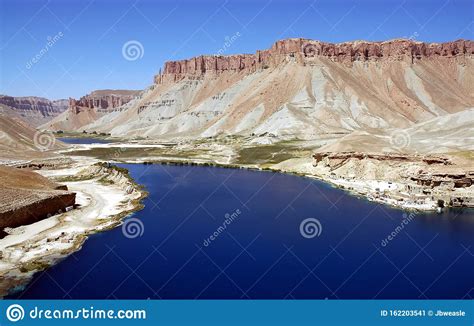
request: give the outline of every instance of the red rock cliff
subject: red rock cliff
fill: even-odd
[[[131,101],[138,92],[134,90],[99,90],[91,92],[90,94],[84,96],[77,100],[70,98],[69,101],[69,110],[77,110],[77,107],[93,108],[105,110],[112,109],[123,105]]]
[[[303,64],[311,61],[318,57],[324,57],[337,62],[349,63],[356,61],[406,60],[413,62],[424,58],[443,57],[470,56],[474,54],[474,41],[468,40],[460,40],[444,43],[426,43],[409,40],[395,40],[380,42],[355,41],[336,44],[298,38],[278,41],[268,50],[258,51],[254,54],[249,54],[222,56],[200,56],[185,60],[171,61],[165,63],[163,71],[155,77],[155,83],[160,83],[164,80],[178,80],[190,75],[201,75],[207,73],[219,73],[227,71],[236,71],[249,70],[249,72],[276,65],[287,60],[293,60]]]

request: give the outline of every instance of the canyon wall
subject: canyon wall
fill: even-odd
[[[474,106],[474,53],[474,41],[460,40],[441,44],[417,42],[408,40],[394,40],[382,42],[366,42],[358,41],[335,44],[303,39],[287,39],[276,42],[270,49],[250,54],[223,56],[201,56],[185,60],[167,62],[155,79],[155,83],[120,109],[100,117],[88,125],[84,125],[82,130],[110,133],[115,136],[130,136],[156,138],[169,137],[208,137],[222,134],[257,135],[273,135],[279,138],[295,138],[321,141],[321,145],[333,143],[337,138],[340,145],[353,133],[355,140],[350,142],[348,150],[359,150],[350,146],[359,143],[361,148],[377,141],[377,149],[388,146],[384,137],[363,137],[363,132],[384,134],[397,132],[391,129],[403,129],[436,119],[443,126],[456,126],[462,130],[470,128],[470,111]],[[428,150],[435,142],[419,142],[414,140],[426,137],[426,132],[421,125],[418,130],[408,131],[415,136],[406,147],[412,150]],[[469,137],[450,145],[446,136],[438,141],[448,147],[468,147]],[[447,136],[452,134],[447,129],[442,135]],[[432,122],[434,128],[440,130],[436,123]],[[359,142],[362,137],[367,143]]]
[[[136,97],[139,93],[139,91],[133,90],[96,90],[84,96],[77,100],[73,98],[69,98],[67,110],[47,123],[40,126],[43,129],[69,131],[81,131],[81,128],[86,125],[95,121],[101,117],[128,103]]]
[[[155,83],[159,84],[168,79],[178,80],[188,75],[201,75],[205,73],[219,73],[227,71],[239,72],[245,70],[250,72],[274,66],[288,60],[294,60],[302,64],[310,63],[316,58],[327,58],[333,61],[349,64],[356,61],[384,61],[405,60],[413,63],[424,58],[454,57],[474,54],[474,42],[469,40],[460,40],[444,43],[426,43],[409,40],[394,40],[383,42],[371,42],[361,41],[347,42],[336,44],[298,38],[278,41],[268,50],[258,51],[254,54],[249,54],[222,56],[199,56],[187,60],[171,61],[166,62],[163,70],[155,78]]]
[[[57,100],[53,101],[40,97],[21,97],[3,96],[0,96],[0,106],[2,106],[2,112],[5,112],[7,115],[19,117],[35,127],[52,119],[67,109],[68,105],[67,100]]]
[[[98,90],[84,96],[77,100],[70,98],[68,107],[72,110],[77,110],[78,107],[93,108],[99,110],[107,111],[121,106],[129,102],[137,95],[139,91],[131,90]]]

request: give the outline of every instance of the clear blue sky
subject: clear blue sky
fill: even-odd
[[[81,96],[93,90],[108,88],[142,89],[150,85],[154,76],[166,60],[181,59],[203,54],[216,54],[221,48],[224,54],[249,53],[270,47],[276,40],[291,37],[303,37],[332,42],[339,42],[359,39],[370,40],[384,40],[403,37],[432,42],[442,42],[461,38],[473,40],[474,1],[470,0],[353,0],[340,1],[272,0],[159,1],[143,0],[136,1],[122,0],[0,0],[1,45],[0,50],[0,93],[16,96],[36,95],[53,99]],[[143,47],[143,55],[132,61],[126,60],[122,53],[122,47],[129,41],[138,41]],[[229,47],[225,47],[226,37],[235,39]],[[52,45],[48,46],[48,38],[58,38]],[[39,58],[35,64],[30,62],[35,56]]]

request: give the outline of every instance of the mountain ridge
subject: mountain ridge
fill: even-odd
[[[105,114],[109,113],[116,108],[120,107],[131,101],[140,91],[135,90],[113,89],[103,89],[99,90],[95,90],[81,97],[77,100],[69,97],[67,109],[61,114],[39,127],[42,128],[57,130],[74,130],[76,131],[83,126],[96,120]]]
[[[42,97],[32,96],[27,96],[17,97],[5,95],[0,95],[0,111],[11,117],[21,118],[33,126],[36,127],[52,119],[63,112],[67,109],[67,99],[51,100]]]
[[[385,41],[374,42],[357,40],[350,42],[332,43],[302,38],[291,38],[275,42],[268,50],[257,50],[255,54],[213,55],[201,55],[187,59],[165,62],[162,72],[155,76],[155,83],[159,83],[163,78],[172,75],[177,78],[182,74],[196,74],[208,72],[237,71],[246,69],[253,70],[270,65],[278,64],[281,60],[281,56],[294,55],[301,61],[307,61],[315,57],[327,57],[339,62],[346,62],[380,60],[387,58],[400,59],[418,60],[424,57],[442,56],[449,57],[468,54],[474,54],[474,41],[460,39],[452,42],[436,43],[428,43],[406,39],[396,39]]]
[[[224,56],[200,56],[185,60],[168,62],[154,79],[154,83],[127,103],[101,115],[91,115],[77,123],[69,118],[72,131],[84,130],[110,133],[114,136],[156,139],[161,138],[200,138],[213,137],[221,134],[250,136],[271,135],[276,137],[267,141],[292,138],[321,141],[321,146],[336,142],[344,136],[361,131],[368,134],[379,134],[388,130],[404,129],[431,119],[464,111],[474,107],[474,41],[460,40],[443,43],[426,43],[409,40],[394,40],[382,42],[347,42],[335,44],[303,39],[290,39],[276,42],[271,48],[245,58],[238,55]]]

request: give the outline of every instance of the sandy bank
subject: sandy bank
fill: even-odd
[[[35,272],[53,264],[58,260],[79,249],[89,234],[104,230],[120,224],[122,218],[140,207],[140,200],[146,193],[120,172],[112,168],[92,166],[84,161],[79,161],[71,168],[59,170],[40,171],[43,175],[56,178],[75,177],[86,167],[90,179],[71,182],[63,182],[72,191],[77,192],[77,202],[81,206],[71,211],[51,217],[33,224],[19,227],[9,230],[9,235],[0,240],[0,250],[2,257],[0,265],[0,294],[4,295],[14,286],[27,282]]]

